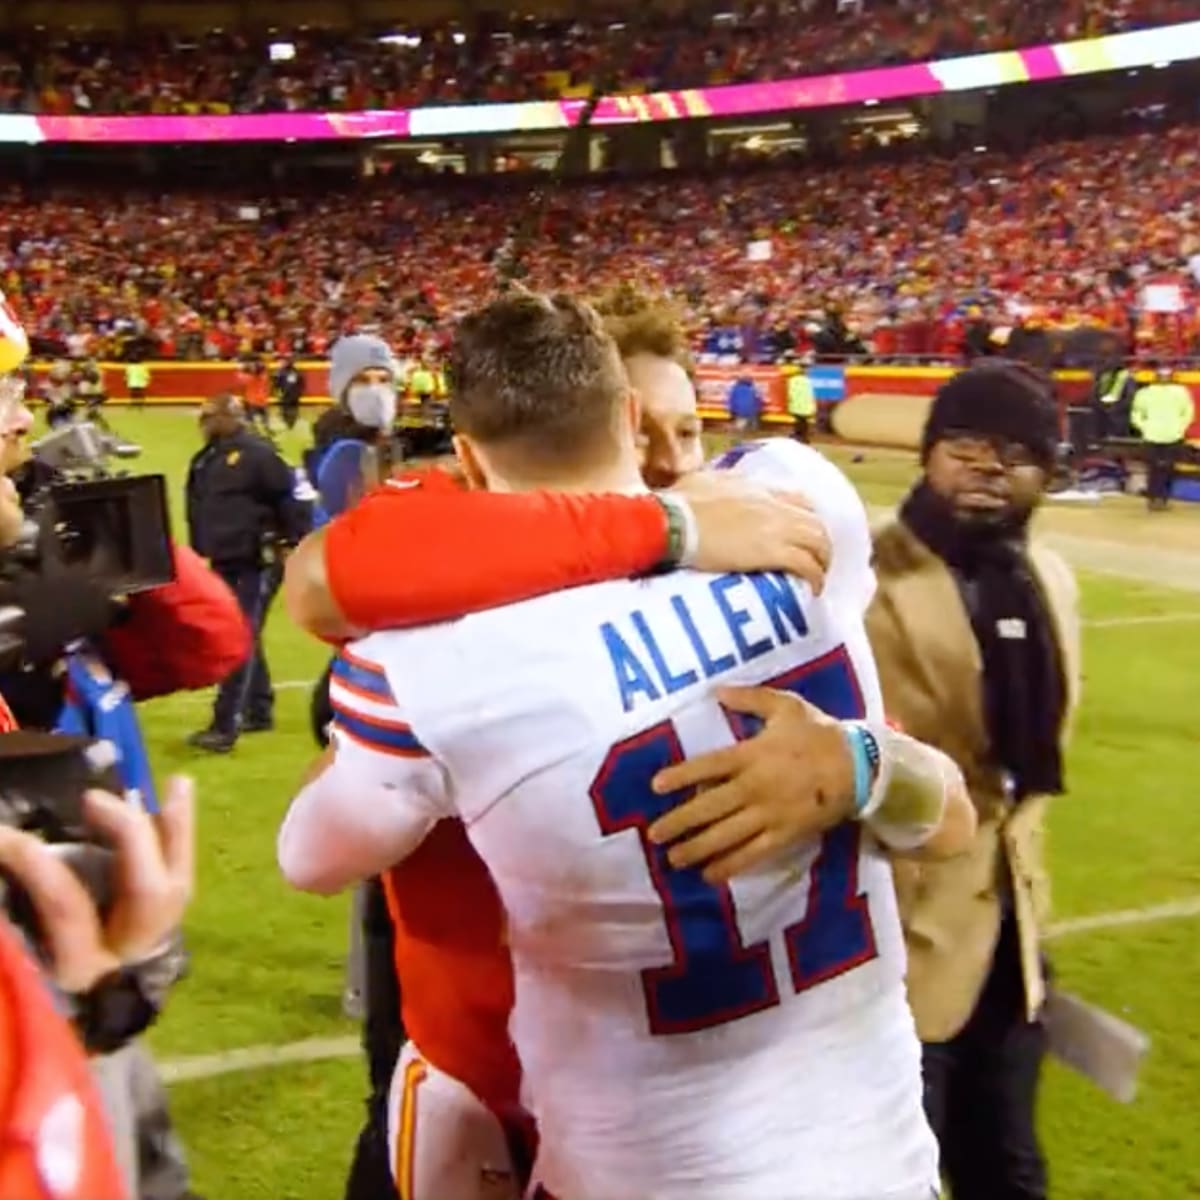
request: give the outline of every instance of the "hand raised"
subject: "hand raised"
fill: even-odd
[[[728,473],[698,472],[680,481],[675,490],[689,502],[697,524],[698,541],[695,556],[687,565],[711,572],[781,570],[805,580],[818,595],[822,590],[833,552],[825,526],[805,497],[797,493],[772,492],[755,482]]]

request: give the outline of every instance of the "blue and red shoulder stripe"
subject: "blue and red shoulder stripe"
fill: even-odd
[[[382,753],[405,757],[429,757],[429,753],[416,736],[410,724],[403,720],[396,706],[396,700],[383,668],[344,649],[333,662],[330,695],[335,727],[360,744]]]

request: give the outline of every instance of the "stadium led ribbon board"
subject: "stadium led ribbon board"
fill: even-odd
[[[737,116],[865,103],[1061,79],[1118,70],[1187,61],[1200,57],[1200,21],[1089,39],[898,66],[777,81],[635,95],[603,97],[597,104],[591,124],[606,125],[691,118]]]
[[[1200,20],[1097,38],[890,67],[784,80],[600,98],[590,124],[602,126],[707,117],[739,116],[844,105],[991,88],[1200,59]],[[447,137],[572,128],[578,124],[587,102],[567,100],[347,112],[119,116],[0,114],[0,143],[149,143],[355,140]]]

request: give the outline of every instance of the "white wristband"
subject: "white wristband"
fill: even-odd
[[[923,845],[937,830],[941,823],[950,786],[961,775],[957,766],[942,752],[884,725],[872,723],[869,727],[880,747],[880,766],[870,798],[860,818],[886,846],[899,851],[914,850]]]
[[[670,502],[675,506],[683,525],[683,543],[679,566],[686,567],[694,565],[699,549],[699,527],[690,502],[684,497],[672,492],[669,497]]]

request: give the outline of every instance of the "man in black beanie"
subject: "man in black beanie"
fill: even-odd
[[[1000,360],[972,367],[943,386],[934,403],[922,439],[923,474],[894,520],[876,535],[878,591],[866,620],[889,714],[907,733],[948,753],[962,769],[978,813],[978,833],[966,855],[941,863],[895,862],[896,883],[909,957],[909,994],[924,1050],[927,1107],[955,1200],[1045,1200],[1046,1170],[1035,1132],[1035,1095],[1046,1042],[1041,1016],[1047,986],[1038,941],[1049,894],[1040,851],[1047,798],[1063,791],[1062,742],[1079,684],[1079,623],[1075,582],[1065,562],[1028,539],[1029,524],[1052,470],[1057,444],[1057,416],[1050,384],[1030,368]]]

